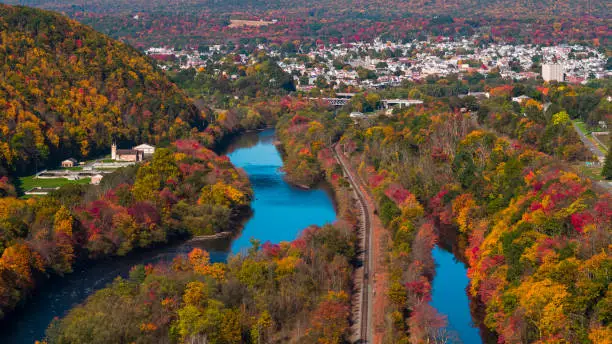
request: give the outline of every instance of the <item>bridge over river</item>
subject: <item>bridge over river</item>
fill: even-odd
[[[338,93],[336,97],[310,97],[307,99],[314,101],[318,100],[327,102],[333,106],[341,107],[347,104],[352,98],[356,94],[352,93]],[[384,108],[387,109],[393,106],[399,105],[400,108],[407,107],[414,105],[420,105],[424,103],[422,100],[406,99],[382,99],[381,102]]]

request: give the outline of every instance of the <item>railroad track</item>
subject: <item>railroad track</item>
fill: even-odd
[[[356,319],[359,325],[358,333],[354,337],[354,343],[370,343],[371,339],[370,330],[371,332],[371,320],[370,311],[372,299],[372,286],[369,274],[372,266],[371,261],[370,249],[371,245],[371,231],[370,212],[365,197],[361,188],[361,184],[353,175],[338,150],[339,146],[334,144],[333,151],[336,159],[341,166],[352,187],[356,199],[359,204],[359,208],[361,217],[360,225],[361,233],[361,253],[362,266],[361,273],[358,273],[359,283],[354,283],[360,286],[359,306],[356,314],[352,317]]]

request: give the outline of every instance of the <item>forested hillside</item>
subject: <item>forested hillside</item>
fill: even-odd
[[[260,247],[257,241],[248,254],[234,256],[226,263],[211,263],[207,252],[196,248],[186,257],[178,256],[171,265],[134,266],[129,279],[117,279],[113,284],[90,297],[85,304],[75,308],[64,318],[53,322],[47,332],[47,343],[118,343],[122,342],[151,343],[339,343],[347,331],[348,325],[351,264],[355,252],[350,231],[332,225],[306,229],[296,241],[277,244],[265,243]]]
[[[80,185],[66,186],[45,197],[24,200],[9,196],[0,199],[0,320],[46,281],[44,276],[69,274],[75,265],[88,259],[127,254],[133,250],[161,244],[173,238],[197,235],[208,235],[240,228],[237,224],[247,210],[251,197],[250,186],[244,175],[234,168],[226,157],[221,157],[192,140],[177,140],[170,149],[158,148],[150,162],[118,170],[104,177],[100,186]]]
[[[431,36],[463,36],[477,34],[484,40],[544,44],[564,42],[583,42],[595,45],[609,46],[611,34],[608,22],[612,12],[609,2],[598,0],[560,1],[459,0],[455,1],[393,0],[344,0],[338,1],[314,0],[297,3],[289,0],[259,1],[248,0],[232,1],[210,0],[167,1],[155,0],[118,1],[98,0],[85,2],[70,0],[63,1],[43,0],[8,0],[9,3],[23,4],[62,12],[110,36],[124,40],[137,47],[163,45],[172,46],[197,45],[207,42],[225,43],[229,40],[243,44],[270,41],[278,43],[298,41],[302,43],[372,40],[377,37],[394,40],[409,40]],[[270,24],[241,26],[231,24],[236,19],[275,21]]]
[[[114,139],[119,143],[168,142],[181,136],[193,127],[202,127],[204,123],[198,111],[175,85],[143,55],[125,44],[113,40],[83,25],[55,13],[28,8],[0,5],[0,174],[27,172],[68,157],[83,158],[106,152]]]

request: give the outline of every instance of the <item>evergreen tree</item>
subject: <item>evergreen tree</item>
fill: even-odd
[[[610,144],[607,146],[609,147],[604,164],[602,171],[602,175],[604,178],[609,180],[612,179],[612,140],[610,140]]]

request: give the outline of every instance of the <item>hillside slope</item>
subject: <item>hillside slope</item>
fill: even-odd
[[[453,1],[443,0],[318,0],[303,1],[298,4],[289,0],[273,0],[269,1],[243,0],[226,1],[222,0],[140,0],[124,1],[97,0],[84,3],[80,1],[68,0],[63,1],[49,0],[7,0],[12,3],[57,10],[71,14],[78,12],[90,13],[123,14],[132,12],[161,13],[204,11],[214,10],[226,14],[237,12],[259,14],[268,11],[282,11],[290,13],[300,9],[311,9],[317,16],[334,15],[342,14],[346,12],[381,13],[388,13],[400,16],[405,13],[426,14],[461,14],[465,15],[486,14],[507,17],[510,12],[519,13],[523,16],[535,17],[545,15],[584,14],[588,13],[603,16],[610,15],[610,5],[608,1],[594,0],[560,1],[552,0],[542,0],[538,1],[526,0],[457,0]]]
[[[124,144],[140,142],[157,143],[174,139],[194,126],[204,126],[198,111],[175,85],[143,55],[132,48],[61,15],[46,11],[18,6],[0,5],[0,174],[27,172],[71,156],[77,158],[90,157],[106,151],[114,140]]]

